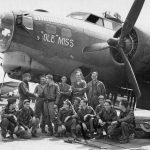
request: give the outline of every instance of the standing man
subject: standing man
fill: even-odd
[[[28,83],[31,79],[31,75],[29,73],[25,73],[22,75],[22,79],[23,81],[19,84],[18,88],[19,96],[20,97],[19,100],[19,104],[18,105],[20,106],[18,106],[20,110],[23,106],[23,103],[25,99],[31,100],[30,99],[32,96],[33,98],[37,97],[37,95],[29,92],[29,84]]]
[[[67,77],[66,76],[62,76],[61,81],[63,81],[59,84],[60,92],[60,99],[58,103],[58,108],[61,108],[63,105],[63,103],[67,98],[68,100],[71,94],[71,86],[66,83],[67,81]]]
[[[48,125],[49,130],[49,134],[48,135],[52,136],[53,134],[53,129],[52,122],[53,122],[55,117],[54,106],[57,105],[60,97],[60,91],[59,87],[55,82],[54,84],[53,77],[53,76],[49,74],[47,75],[46,76],[47,85],[44,88],[43,92],[44,102],[44,115]]]
[[[36,119],[37,117],[40,121],[41,114],[42,116],[42,120],[40,125],[42,132],[42,133],[46,133],[45,129],[45,125],[44,112],[44,98],[42,98],[43,91],[46,84],[46,80],[45,76],[41,76],[40,79],[40,84],[35,87],[34,93],[38,95],[38,98],[36,99],[35,108],[35,113]]]
[[[90,106],[94,107],[93,108],[94,110],[99,103],[98,100],[98,98],[101,94],[102,95],[105,97],[106,92],[105,87],[103,83],[97,79],[98,77],[98,73],[96,72],[92,72],[91,79],[92,77],[92,81],[90,81],[87,85],[87,89],[86,89],[88,100],[89,107]]]
[[[82,99],[83,98],[87,98],[86,95],[86,84],[85,80],[82,80],[82,73],[78,71],[76,74],[76,80],[72,85],[73,99],[76,97],[78,97]]]

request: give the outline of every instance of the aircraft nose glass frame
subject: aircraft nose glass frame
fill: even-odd
[[[11,13],[7,13],[0,15],[0,52],[3,52],[7,50],[10,45],[13,34],[14,28],[14,18],[13,13],[9,12]]]

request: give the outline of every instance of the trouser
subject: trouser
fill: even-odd
[[[89,132],[93,132],[94,129],[93,124],[93,118],[89,118],[91,119],[87,119],[89,120],[87,121],[82,122],[82,124],[83,130],[87,131],[88,129]],[[77,132],[79,132],[81,131],[81,123],[80,123],[76,126]]]
[[[90,99],[89,97],[88,105],[91,106],[95,111],[96,106],[99,104],[98,99],[98,97],[91,97]]]
[[[76,118],[71,118],[73,119],[70,119],[66,122],[64,124],[66,128],[67,131],[76,130],[76,125],[77,123]]]
[[[23,101],[25,100],[19,100],[18,106],[19,110],[23,108]]]
[[[45,124],[44,111],[44,102],[42,98],[38,98],[36,101],[35,106],[35,114],[36,118],[39,118],[40,119],[42,115],[42,119],[40,125],[41,129],[44,130],[45,128]]]
[[[15,125],[10,121],[6,118],[2,118],[1,125],[1,136],[5,138],[6,138],[7,131],[10,131],[10,135],[12,135],[14,132],[14,128],[15,130],[16,125]]]
[[[103,133],[103,129],[107,134],[108,130],[108,129],[110,125],[106,123],[106,124],[103,125],[103,126],[99,124],[99,119],[95,117],[94,118],[91,123],[93,125],[93,129],[97,132],[98,135],[102,135]]]
[[[61,96],[59,100],[57,105],[58,107],[59,110],[63,105],[63,102],[70,97],[66,96]]]
[[[29,124],[30,125],[27,125],[29,129],[27,131],[23,126],[19,126],[18,131],[17,130],[16,135],[20,138],[26,139],[30,139],[32,135],[32,134],[36,134],[39,123],[40,122],[38,118],[32,118]]]
[[[28,127],[33,129],[30,131],[33,133],[35,133],[39,125],[40,120],[37,118],[32,118]]]
[[[76,118],[71,118],[73,119],[70,119],[66,122],[64,124],[66,128],[67,133],[68,132],[71,132],[71,136],[75,138],[76,136],[76,125],[77,123]]]
[[[44,114],[45,122],[48,126],[49,132],[52,132],[53,134],[53,129],[52,122],[53,122],[55,118],[54,107],[54,102],[44,102]]]
[[[120,122],[122,123],[118,126],[113,125],[108,127],[108,133],[107,131],[108,135],[113,136],[118,136],[122,135],[123,139],[128,139],[132,129],[131,130],[132,127],[133,126],[125,122]]]

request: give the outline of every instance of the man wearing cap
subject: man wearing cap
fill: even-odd
[[[96,78],[98,78],[98,74],[97,72],[93,72],[91,76],[92,80],[93,81],[90,81],[87,85],[86,91],[88,100],[89,107],[90,106],[94,107],[92,108],[95,109],[98,104],[98,98],[101,94],[102,95],[105,97],[106,93],[105,85],[100,81]]]
[[[71,131],[71,136],[74,138],[76,138],[76,119],[77,115],[76,112],[75,112],[73,107],[70,101],[68,100],[69,99],[65,100],[62,108],[60,109],[58,117],[59,121],[59,126],[63,126],[61,125],[65,126],[66,130],[67,131]]]
[[[103,110],[104,106],[105,99],[103,95],[100,95],[98,98],[98,100],[99,104],[97,105],[95,110],[96,114],[98,114]]]
[[[118,119],[116,110],[112,107],[112,105],[111,100],[107,99],[104,103],[104,107],[101,112],[100,110],[99,113],[98,112],[96,116],[97,120],[97,124],[93,126],[95,126],[99,129],[97,129],[98,135],[98,137],[102,137],[103,136],[103,132],[107,133],[109,127],[109,125],[110,127],[112,122],[117,120]]]
[[[1,132],[2,140],[5,141],[11,140],[8,138],[6,138],[6,135],[9,130],[10,134],[10,138],[13,139],[13,135],[15,131],[15,127],[16,129],[18,125],[17,116],[16,103],[16,99],[10,99],[9,98],[8,103],[4,109],[2,111],[1,119],[2,117],[1,126]]]
[[[81,99],[82,98],[76,97],[75,96],[73,105],[75,112],[78,112]]]
[[[90,106],[88,106],[88,101],[85,99],[81,99],[81,100],[78,112],[77,111],[78,119],[79,124],[77,126],[77,130],[78,132],[82,130],[82,126],[85,133],[86,132],[87,134],[87,128],[90,132],[88,133],[93,134],[94,129],[93,127],[93,123],[92,125],[93,121],[93,117],[95,116],[95,112],[93,108]]]
[[[67,98],[68,100],[71,94],[71,86],[66,83],[67,81],[67,77],[66,76],[62,76],[61,81],[63,82],[59,83],[60,93],[60,98],[58,104],[58,108],[61,108],[63,105],[63,103]]]
[[[35,116],[34,112],[30,106],[30,100],[26,99],[27,100],[24,100],[23,104],[23,108],[19,110],[18,114],[18,118],[19,124],[20,125],[25,129],[28,134],[30,134],[31,131],[32,138],[33,137],[37,137],[37,130],[39,123],[39,119],[37,118],[35,118]]]
[[[43,92],[44,104],[44,114],[46,121],[48,125],[49,131],[48,135],[52,136],[53,134],[53,128],[52,123],[54,119],[55,114],[54,113],[54,105],[57,105],[60,97],[60,91],[59,87],[55,82],[54,84],[53,77],[53,76],[49,74],[47,75],[46,76],[47,85],[44,88]]]
[[[31,75],[29,73],[25,73],[22,75],[22,79],[23,81],[19,84],[18,88],[19,96],[19,102],[18,106],[20,110],[23,106],[23,103],[25,99],[31,100],[30,99],[32,96],[33,98],[37,97],[37,95],[29,92],[29,84],[28,83],[31,79]]]
[[[45,125],[44,110],[44,98],[42,98],[43,91],[46,84],[46,80],[45,76],[41,76],[40,79],[40,84],[35,87],[34,93],[38,95],[38,98],[36,99],[35,108],[35,116],[40,119],[40,118],[42,114],[42,120],[40,125],[42,132],[42,133],[46,133],[45,129]]]
[[[128,101],[123,99],[122,101],[121,99],[120,106],[120,113],[119,117],[117,121],[114,121],[112,122],[110,127],[108,131],[108,135],[113,136],[115,137],[120,136],[120,143],[125,144],[123,143],[127,143],[129,142],[129,138],[130,134],[132,134],[134,132],[135,124],[135,119],[134,112],[132,109],[131,111],[129,107],[129,103]]]

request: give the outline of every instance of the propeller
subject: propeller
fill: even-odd
[[[2,93],[1,89],[2,89],[4,83],[5,75],[6,77],[6,72],[4,72],[3,80],[1,85],[0,88],[0,95]]]
[[[114,39],[111,41],[111,38],[108,42],[108,43],[110,46],[114,46],[117,42],[119,44],[115,46],[119,51],[121,54],[123,60],[125,64],[126,71],[128,79],[128,80],[130,83],[134,91],[136,98],[139,99],[141,95],[141,94],[136,78],[130,63],[127,57],[124,52],[124,46],[125,48],[124,42],[124,38],[129,34],[135,23],[140,13],[143,6],[145,0],[135,0],[128,14],[124,24],[121,31],[120,40],[116,40],[116,43]]]
[[[127,75],[129,82],[131,85],[134,91],[136,98],[139,99],[141,95],[141,94],[136,78],[130,63],[125,53],[124,54],[125,42],[125,38],[130,32],[132,28],[133,28],[136,21],[140,13],[142,8],[145,1],[146,0],[135,0],[127,16],[124,24],[122,28],[120,38],[118,39],[112,38],[107,41],[107,43],[97,43],[93,44],[90,46],[86,48],[85,48],[84,52],[92,52],[101,51],[106,49],[112,47],[120,52],[121,55],[124,62]]]

